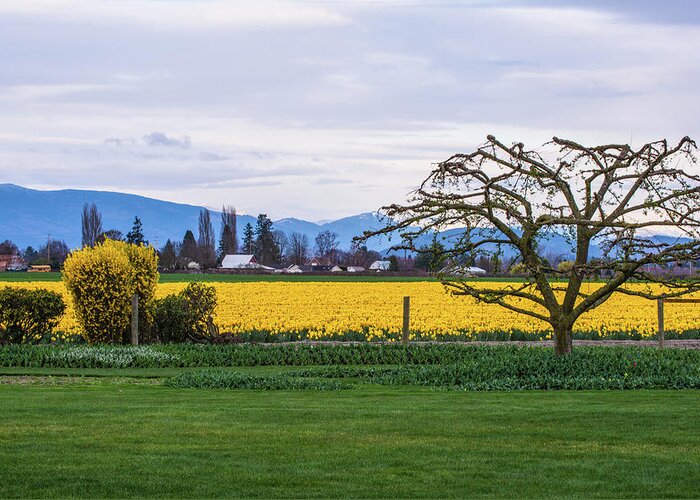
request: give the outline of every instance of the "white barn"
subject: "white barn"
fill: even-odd
[[[389,260],[379,260],[372,263],[369,268],[370,270],[383,271],[387,271],[390,269],[391,263]]]
[[[229,254],[224,257],[221,264],[221,268],[226,269],[257,269],[266,267],[257,263],[257,261],[254,255],[240,254]]]
[[[438,273],[450,276],[461,277],[473,277],[486,275],[486,270],[478,267],[468,266],[446,266]]]

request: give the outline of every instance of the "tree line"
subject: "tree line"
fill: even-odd
[[[307,235],[295,232],[288,235],[283,231],[275,229],[272,220],[265,214],[258,215],[254,226],[248,222],[243,228],[242,241],[238,240],[238,216],[235,207],[225,206],[221,210],[220,231],[217,238],[214,228],[211,212],[206,208],[199,210],[197,234],[188,229],[180,241],[167,240],[163,246],[157,249],[161,268],[165,270],[179,270],[194,266],[203,269],[219,266],[225,256],[231,254],[253,254],[259,264],[269,266],[305,265],[313,256],[327,265],[350,265],[366,267],[381,257],[379,253],[368,249],[365,245],[355,245],[348,251],[340,250],[337,233],[326,230],[319,233],[312,242]],[[144,237],[141,220],[136,216],[132,229],[125,237],[116,229],[103,230],[101,215],[95,204],[85,204],[81,221],[83,240],[83,246],[93,246],[107,238],[142,245],[150,244]]]

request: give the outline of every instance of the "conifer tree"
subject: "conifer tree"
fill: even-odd
[[[135,217],[133,225],[131,231],[126,235],[126,239],[127,243],[138,245],[145,245],[149,243],[144,239],[142,223],[139,217]]]
[[[255,233],[256,237],[254,246],[255,250],[255,256],[259,263],[266,265],[272,265],[280,262],[280,252],[274,237],[272,226],[273,224],[266,214],[259,214],[256,222]]]
[[[244,228],[244,232],[243,245],[242,251],[248,254],[253,254],[255,249],[254,247],[255,241],[255,234],[252,225],[248,222]]]

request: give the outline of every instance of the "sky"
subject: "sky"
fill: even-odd
[[[700,2],[631,0],[607,1],[436,1],[365,0],[345,1],[95,0],[0,1],[0,181],[41,189],[95,189],[125,192],[215,208],[231,204],[244,213],[322,221],[374,210],[401,200],[427,176],[433,164],[458,152],[470,152],[492,134],[505,142],[522,142],[535,150],[555,135],[590,144],[620,142],[635,145],[662,138],[700,137]]]

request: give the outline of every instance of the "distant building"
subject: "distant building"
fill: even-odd
[[[347,272],[357,272],[355,273],[364,272],[365,270],[365,268],[360,266],[348,266],[347,268]]]
[[[26,264],[20,256],[16,255],[0,255],[0,272],[9,271],[17,271],[24,270],[27,268]]]
[[[330,269],[332,266],[330,259],[326,258],[313,257],[307,264],[308,266],[315,267],[327,267]]]
[[[478,267],[470,266],[464,266],[454,265],[452,266],[447,266],[441,269],[439,273],[450,276],[461,277],[469,277],[482,276],[487,274],[486,270]]]
[[[229,254],[224,257],[221,264],[221,269],[237,269],[242,270],[246,269],[251,270],[263,270],[270,271],[275,269],[258,263],[254,255],[250,254]]]
[[[256,259],[254,255],[246,254],[230,254],[225,256],[221,263],[221,267],[225,269],[253,269],[259,266]]]
[[[380,271],[387,271],[389,270],[391,266],[391,262],[388,260],[380,260],[373,262],[370,266],[369,270]]]
[[[329,270],[332,272],[343,272],[346,270],[341,267],[337,265],[335,265]]]

